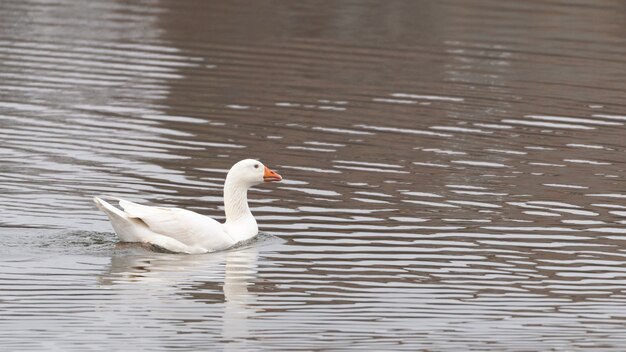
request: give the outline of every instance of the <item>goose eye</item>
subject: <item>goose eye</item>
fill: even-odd
[[[255,168],[259,169],[257,168],[259,168],[259,164],[255,164],[254,167]]]

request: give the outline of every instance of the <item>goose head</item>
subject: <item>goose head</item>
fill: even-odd
[[[277,182],[282,180],[282,177],[277,173],[264,165],[259,161],[252,159],[245,159],[236,163],[229,171],[226,178],[227,182],[233,182],[250,187],[266,182]]]

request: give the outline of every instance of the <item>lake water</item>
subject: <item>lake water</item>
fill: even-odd
[[[0,7],[0,350],[181,350],[419,350],[444,351],[623,350],[626,339],[626,186],[625,177],[626,121],[626,4],[618,1],[227,1],[134,1],[5,0]],[[106,218],[90,201],[93,195],[110,194],[143,203],[183,207],[223,220],[221,189],[225,173],[235,161],[256,157],[283,175],[285,181],[252,189],[249,202],[263,232],[257,239],[225,252],[191,256],[160,253],[139,245],[119,243]]]

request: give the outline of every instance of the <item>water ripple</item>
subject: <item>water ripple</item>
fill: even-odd
[[[461,2],[366,2],[323,6],[313,2],[251,3],[244,7],[229,3],[156,1],[138,2],[4,1],[0,15],[0,272],[0,350],[84,350],[92,345],[115,350],[351,350],[556,350],[623,350],[626,285],[624,238],[624,101],[622,3],[601,0],[593,3]],[[250,205],[264,234],[229,251],[196,256],[174,255],[141,245],[119,243],[104,216],[89,201],[93,194],[110,194],[149,204],[183,207],[223,220],[222,182],[233,161],[258,157],[284,175],[284,183],[256,187],[250,191]]]

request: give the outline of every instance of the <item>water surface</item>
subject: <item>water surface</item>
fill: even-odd
[[[0,330],[1,350],[309,350],[313,349],[436,350],[622,350],[626,334],[626,186],[624,179],[626,62],[625,5],[614,1],[423,1],[303,1],[295,2],[113,1],[25,0],[0,3]],[[249,202],[263,233],[257,240],[224,252],[193,256],[159,253],[146,246],[119,244],[105,216],[91,202],[92,195],[109,194],[144,203],[184,207],[223,220],[221,189],[225,173],[235,161],[257,157],[284,176],[284,182],[252,189]]]

